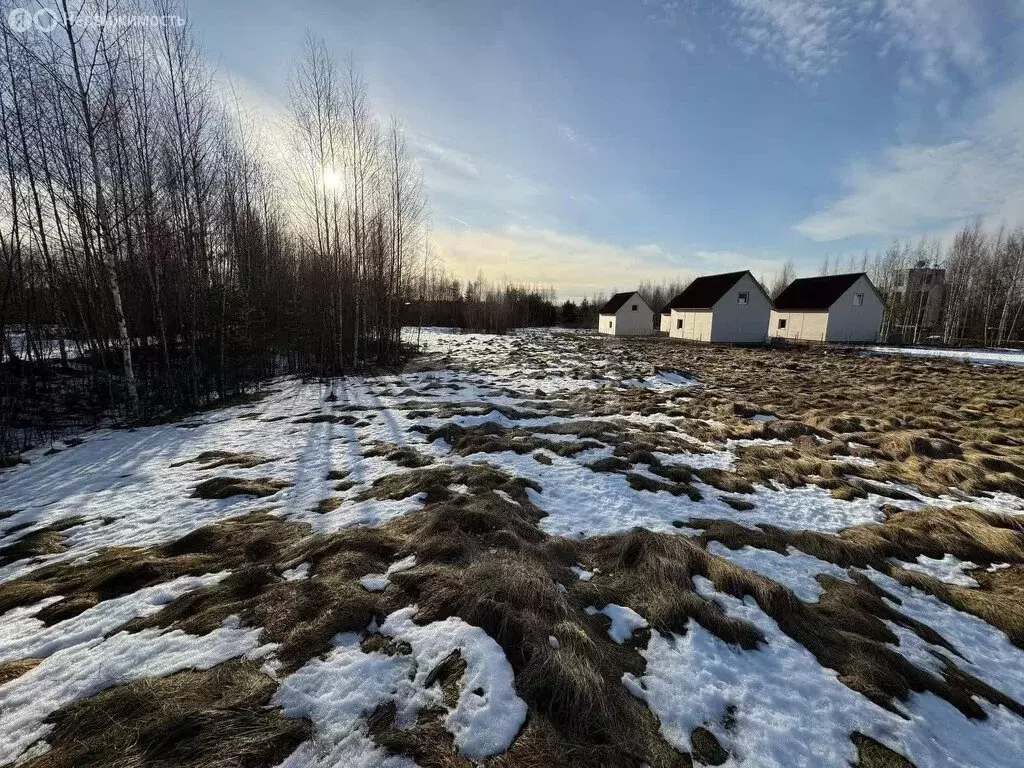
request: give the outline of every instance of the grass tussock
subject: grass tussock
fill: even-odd
[[[196,457],[172,464],[171,467],[178,467],[190,464],[198,464],[200,469],[207,470],[225,466],[240,468],[251,468],[273,460],[255,452],[235,452],[216,450],[202,452]]]
[[[4,662],[0,662],[0,686],[1,686],[14,680],[33,669],[41,663],[41,659],[33,658],[25,658]]]
[[[230,661],[208,670],[188,670],[163,678],[150,678],[109,689],[90,699],[66,705],[49,718],[54,727],[46,738],[52,749],[26,764],[35,768],[69,768],[111,766],[126,768],[142,765],[169,768],[185,765],[207,767],[226,765],[260,768],[277,765],[312,735],[311,725],[305,720],[286,717],[268,705],[278,683],[260,671],[260,662]]]
[[[419,468],[433,464],[433,458],[416,450],[410,446],[401,446],[391,443],[377,443],[364,453],[364,457],[382,457],[397,464],[402,467],[411,468]]]
[[[63,553],[69,548],[59,530],[52,527],[48,527],[28,533],[13,543],[0,548],[0,567],[23,559]]]
[[[292,484],[287,481],[265,477],[255,478],[245,478],[226,476],[219,476],[203,481],[197,485],[192,495],[196,498],[209,499],[223,499],[238,495],[245,495],[259,497],[271,496]]]

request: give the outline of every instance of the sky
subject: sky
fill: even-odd
[[[340,61],[351,53],[368,80],[377,113],[400,116],[424,176],[429,199],[431,243],[455,277],[518,281],[554,287],[561,297],[576,298],[634,287],[638,284],[746,268],[767,279],[790,259],[800,274],[817,274],[824,257],[848,263],[899,238],[944,237],[977,217],[991,227],[1024,225],[1024,0],[520,0],[185,0],[207,56],[245,99],[276,109],[286,109],[288,73],[309,30],[324,39]]]

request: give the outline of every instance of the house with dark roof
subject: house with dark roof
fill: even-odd
[[[631,292],[617,293],[599,309],[598,326],[599,333],[618,336],[648,335],[654,333],[654,312],[648,304],[636,291]]]
[[[774,338],[815,342],[870,343],[877,341],[884,310],[882,298],[865,272],[796,279],[775,300],[770,320],[769,335]]]
[[[772,302],[749,270],[701,277],[693,281],[685,290],[670,301],[664,311],[669,312],[668,329],[669,337],[716,343],[753,344],[765,342]]]

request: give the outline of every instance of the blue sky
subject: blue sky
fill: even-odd
[[[285,6],[269,0],[194,0],[189,9],[210,58],[254,100],[280,105],[287,101],[287,73],[308,28],[325,39],[340,59],[351,51],[364,71],[380,115],[399,114],[423,169],[430,199],[432,240],[450,270],[459,277],[507,278],[554,286],[562,296],[579,296],[654,280],[741,268],[769,276],[789,257],[803,273],[815,273],[825,254],[847,258],[900,237],[945,236],[966,220],[981,216],[991,226],[1024,224],[1024,0],[855,0],[607,0],[581,1],[403,0],[291,0]]]

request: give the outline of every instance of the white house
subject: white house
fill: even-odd
[[[872,343],[877,341],[884,310],[882,298],[865,273],[855,273],[799,279],[795,280],[775,299],[775,306],[771,314],[769,333],[771,337],[802,341],[856,343]]]
[[[616,293],[599,311],[598,328],[600,333],[609,335],[622,336],[648,335],[654,333],[654,312],[642,297],[636,292]]]
[[[660,315],[659,326],[660,331],[664,333],[669,333],[671,328],[671,311],[667,306]]]
[[[703,276],[695,280],[681,293],[670,302],[667,308],[670,312],[669,335],[674,338],[721,343],[748,344],[765,342],[772,305],[766,293],[749,271]]]

